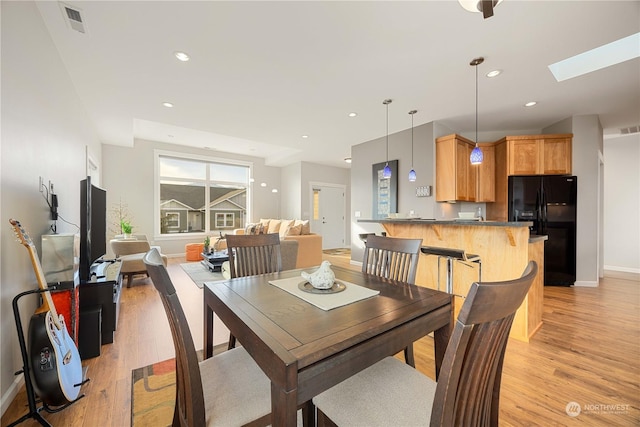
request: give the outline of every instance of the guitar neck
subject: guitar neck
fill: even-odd
[[[35,248],[31,244],[28,248],[31,261],[38,283],[40,289],[47,291],[48,292],[42,292],[43,298],[43,303],[36,311],[36,313],[40,313],[48,311],[52,311],[51,312],[57,327],[58,325],[58,317],[55,306],[52,299],[47,283]]]

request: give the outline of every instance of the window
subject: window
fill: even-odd
[[[156,151],[157,173],[156,177],[158,222],[161,235],[169,235],[177,233],[197,233],[210,234],[222,229],[243,228],[247,212],[250,188],[251,164],[249,163],[196,156],[186,156],[175,153],[167,153]]]
[[[235,228],[235,217],[234,213],[215,213],[215,228]]]

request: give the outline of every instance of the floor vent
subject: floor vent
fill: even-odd
[[[86,32],[85,27],[84,21],[81,13],[81,9],[62,3],[60,3],[60,7],[62,8],[64,16],[70,28],[76,31],[80,32],[84,34]]]

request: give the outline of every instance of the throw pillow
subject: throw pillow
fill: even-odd
[[[309,220],[296,220],[295,225],[301,225],[301,235],[305,235],[310,234],[310,225]]]
[[[293,225],[294,221],[292,220],[281,220],[281,222],[279,230],[280,238],[283,239],[288,234],[289,228]]]
[[[269,224],[267,233],[271,234],[272,233],[278,233],[280,228],[281,220],[273,220],[273,219],[269,221]]]
[[[292,235],[290,236],[296,235],[300,235],[301,230],[303,225],[299,224],[298,225],[294,225],[290,226],[288,231],[287,235]]]
[[[265,233],[265,229],[263,224],[259,223],[255,224],[248,224],[246,228],[245,229],[245,234],[248,235],[252,235],[263,234]]]
[[[262,217],[259,221],[259,223],[260,223],[264,226],[265,230],[268,230],[271,219],[262,219]]]

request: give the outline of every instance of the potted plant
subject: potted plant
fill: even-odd
[[[125,220],[122,220],[120,224],[122,233],[123,233],[125,238],[131,238],[132,230],[132,226],[130,222]]]
[[[209,236],[206,236],[204,240],[204,253],[208,253],[209,252],[210,240]]]

